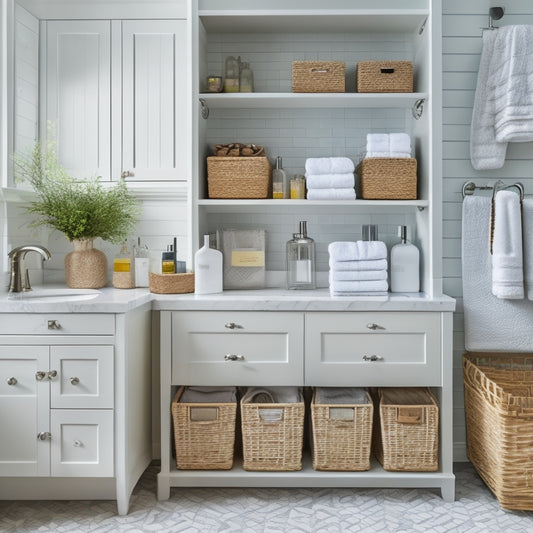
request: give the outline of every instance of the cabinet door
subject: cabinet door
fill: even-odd
[[[56,371],[57,375],[51,379],[51,386],[50,391],[52,408],[112,408],[114,403],[114,371],[113,346],[76,346],[67,345],[51,347],[50,362],[50,369]]]
[[[51,409],[51,475],[65,477],[108,477],[113,476],[113,410],[83,410]]]
[[[110,179],[111,166],[110,123],[111,82],[110,73],[110,21],[51,21],[46,23],[46,77],[44,85],[46,89],[46,122],[54,131],[48,132],[47,138],[56,138],[59,160],[75,177],[85,178],[98,175],[105,179]]]
[[[153,20],[149,21],[122,21],[122,111],[123,117],[122,138],[122,171],[129,171],[129,180],[185,180],[188,154],[186,130],[187,126],[186,39],[186,20]]]
[[[49,474],[49,457],[50,443],[49,439],[40,440],[37,434],[49,432],[49,413],[48,346],[0,346],[0,476],[40,476]]]

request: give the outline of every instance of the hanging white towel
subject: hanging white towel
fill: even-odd
[[[529,300],[511,300],[495,298],[491,291],[491,257],[489,249],[489,238],[491,198],[473,195],[466,196],[463,202],[462,223],[462,274],[465,340],[465,348],[470,351],[504,351],[533,352],[533,332],[532,321],[533,311]]]
[[[533,300],[533,199],[527,198],[523,200],[522,207],[522,226],[523,242],[524,274],[525,290],[527,293],[527,297],[529,300]]]
[[[323,157],[321,158],[307,158],[305,165],[305,172],[309,174],[330,174],[345,173],[349,172],[353,173],[355,170],[355,166],[352,160],[346,157]]]
[[[362,241],[360,240],[355,242],[347,241],[338,241],[329,243],[328,247],[328,251],[331,261],[355,261],[359,260],[364,261],[380,259],[383,259],[387,257],[387,249],[385,243],[381,241]]]
[[[520,196],[514,192],[504,190],[497,192],[494,203],[494,226],[492,268],[492,293],[499,298],[512,299],[524,299],[523,251],[522,246],[522,221]]]
[[[306,174],[306,185],[307,189],[319,189],[342,188],[354,188],[355,184],[355,178],[353,172],[348,173],[328,174]]]
[[[328,188],[326,189],[308,189],[307,194],[307,200],[352,200],[356,199],[356,194],[354,188]]]

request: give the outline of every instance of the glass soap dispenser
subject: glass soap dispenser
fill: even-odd
[[[299,221],[299,232],[293,234],[293,238],[286,243],[286,255],[287,289],[312,289],[316,288],[315,253],[315,241],[311,238],[307,236],[307,221]]]

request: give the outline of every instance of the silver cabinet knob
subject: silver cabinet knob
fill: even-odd
[[[43,371],[37,371],[35,375],[35,377],[37,381],[41,381],[44,380],[47,375],[47,373]]]
[[[49,432],[39,432],[37,435],[37,437],[40,441],[51,440],[51,433]]]
[[[76,439],[73,443],[73,446],[76,447],[82,447],[83,445],[81,441],[77,440]]]
[[[242,326],[237,324],[233,322],[230,322],[225,324],[225,328],[230,329],[242,329]]]
[[[57,330],[61,329],[61,325],[58,320],[48,320],[47,323],[48,329],[51,330]]]
[[[373,323],[368,323],[366,327],[372,330],[383,329],[382,327],[377,324]]]
[[[15,385],[19,382],[18,381],[15,377],[11,377],[7,380],[7,384],[10,385]]]
[[[361,358],[365,361],[369,361],[371,362],[382,361],[384,357],[376,355],[367,356],[369,355],[365,355]]]
[[[121,173],[121,178],[125,179],[125,178],[129,177],[133,177],[134,176],[134,172],[127,170],[126,170]]]
[[[71,377],[70,379],[70,383],[73,385],[75,385],[79,384],[80,380],[78,377]]]
[[[245,357],[243,355],[233,354],[226,354],[223,358],[227,361],[244,361]]]
[[[51,380],[57,377],[57,372],[56,370],[52,370],[47,373],[48,375],[48,379]]]

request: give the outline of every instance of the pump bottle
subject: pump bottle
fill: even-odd
[[[407,241],[407,230],[406,226],[398,226],[401,242],[392,247],[390,256],[391,268],[391,292],[405,292],[410,293],[415,292],[419,292],[420,288],[419,270],[420,268],[420,256],[418,248],[411,243]]]

